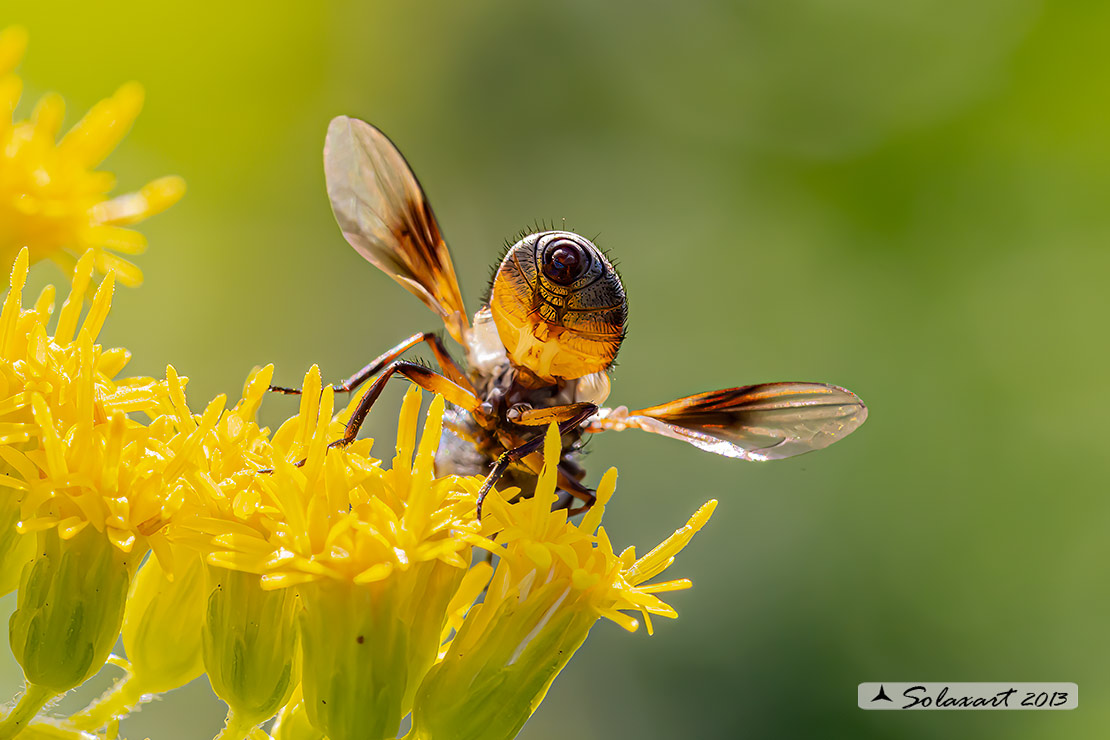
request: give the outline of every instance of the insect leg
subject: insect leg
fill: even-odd
[[[595,403],[581,402],[571,404],[542,408],[530,409],[514,413],[514,409],[510,408],[507,417],[510,422],[526,426],[545,426],[553,422],[559,423],[574,418],[589,407],[595,414],[598,408]]]
[[[457,385],[476,395],[477,392],[467,375],[450,355],[438,334],[427,332],[422,337],[427,342],[443,375]]]
[[[479,408],[480,402],[476,395],[470,390],[457,384],[452,380],[416,363],[398,360],[391,363],[374,381],[370,388],[362,398],[347,424],[343,437],[331,443],[328,448],[345,446],[353,441],[371,408],[383,390],[390,377],[395,373],[399,373],[424,389],[444,396],[447,401],[477,416],[481,414]]]
[[[390,362],[397,359],[414,346],[424,340],[428,333],[418,333],[409,337],[390,349],[348,378],[337,384],[332,385],[334,392],[350,392],[377,373]],[[271,385],[268,390],[279,393],[291,395],[301,395],[301,389],[284,387]]]
[[[423,332],[419,334],[414,334],[390,349],[341,383],[332,384],[332,390],[336,393],[350,393],[381,371],[384,367],[423,341],[432,348],[432,354],[445,375],[455,384],[475,393],[474,386],[444,345],[440,335],[429,332]],[[279,385],[271,385],[268,391],[293,396],[301,395],[301,388],[289,388]]]
[[[544,441],[544,434],[538,434],[530,440],[501,454],[494,464],[493,468],[485,480],[477,495],[477,519],[481,518],[482,505],[487,494],[512,463],[516,462],[540,449]],[[594,414],[598,408],[595,404],[587,403],[575,415],[559,424],[559,434],[565,434],[577,427]]]
[[[412,335],[386,352],[340,383],[332,385],[334,392],[351,392],[382,370],[387,365],[398,358],[421,342],[428,343],[435,358],[444,373],[451,381],[473,393],[474,389],[468,378],[447,351],[438,335],[431,332],[425,332]],[[301,395],[300,389],[270,385],[269,391],[290,395]]]
[[[424,389],[444,396],[447,401],[472,413],[478,418],[482,418],[478,399],[471,391],[456,384],[448,378],[418,364],[405,361],[394,361],[380,374],[360,401],[347,424],[343,437],[327,445],[329,449],[348,445],[355,439],[361,426],[374,403],[381,394],[389,378],[395,373],[399,373]],[[303,466],[306,461],[303,459],[294,464],[298,467]],[[272,469],[263,469],[260,473],[273,473]]]
[[[567,514],[568,518],[588,511],[596,502],[596,496],[594,491],[581,484],[578,480],[571,476],[568,471],[564,470],[564,466],[560,465],[558,471],[558,486],[575,498],[583,501],[582,505],[570,509],[570,500],[566,501]]]

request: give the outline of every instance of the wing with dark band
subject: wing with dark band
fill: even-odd
[[[826,447],[857,429],[867,418],[867,407],[855,394],[837,386],[809,383],[771,383],[709,392],[683,398],[661,405],[630,412],[620,409],[603,409],[586,425],[589,432],[635,428],[685,441],[701,449],[724,456],[748,460],[771,460],[785,458]]]
[[[332,120],[328,129],[324,152],[326,184],[334,215],[347,241],[365,258],[413,293],[441,317],[452,336],[461,343],[468,328],[467,316],[448,249],[418,181],[400,153],[382,132],[361,120],[341,116]]]

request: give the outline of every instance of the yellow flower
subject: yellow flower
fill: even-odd
[[[125,596],[136,569],[151,544],[165,550],[161,530],[176,508],[172,459],[164,455],[163,434],[127,417],[129,410],[154,412],[165,405],[165,385],[146,379],[116,380],[129,355],[124,349],[106,350],[94,343],[110,308],[114,280],[111,274],[99,286],[83,321],[79,321],[91,277],[93,256],[86,253],[76,265],[71,293],[61,309],[52,335],[46,327],[53,310],[53,288],[48,286],[31,310],[22,308],[22,292],[28,268],[28,249],[21,249],[13,267],[9,292],[0,311],[0,459],[4,464],[2,510],[19,510],[13,530],[23,540],[11,547],[12,529],[4,532],[6,568],[18,568],[28,540],[37,540],[33,558],[22,567],[17,607],[10,626],[10,642],[27,678],[27,690],[16,709],[0,725],[0,738],[14,737],[50,698],[78,685],[101,668],[120,631]]]
[[[497,497],[491,499],[483,535],[496,535],[498,539],[473,538],[475,544],[492,550],[500,559],[483,602],[469,610],[443,655],[422,683],[413,711],[413,738],[506,739],[514,737],[544,697],[553,680],[585,640],[592,625],[602,616],[634,631],[639,623],[623,611],[639,611],[651,629],[650,614],[674,618],[677,613],[654,594],[691,586],[687,579],[642,585],[665,569],[710,516],[717,502],[709,501],[679,530],[639,561],[632,548],[615,555],[604,529],[599,527],[604,508],[615,488],[615,470],[608,471],[599,487],[597,503],[577,525],[567,521],[565,509],[555,511],[556,465],[560,457],[558,430],[553,424],[545,441],[545,465],[534,497],[510,505]]]
[[[343,424],[359,401],[355,397],[344,412],[333,418],[333,395],[330,388],[321,389],[319,370],[314,366],[306,377],[300,412],[277,431],[272,440],[271,474],[255,476],[252,482],[260,487],[260,504],[272,518],[262,533],[233,530],[215,537],[209,561],[260,575],[265,586],[271,589],[330,579],[366,585],[379,582],[415,564],[438,560],[455,567],[466,567],[469,544],[455,534],[462,530],[477,532],[473,495],[481,480],[434,476],[433,459],[442,424],[443,398],[432,401],[419,450],[415,449],[420,390],[411,387],[402,407],[396,455],[391,470],[382,470],[380,462],[368,456],[372,440],[360,440],[344,448],[327,450],[328,443],[342,435]]]
[[[141,233],[124,228],[168,208],[184,194],[184,181],[177,177],[165,177],[151,182],[137,192],[105,199],[115,183],[112,174],[94,169],[115,148],[142,109],[143,90],[136,82],[123,85],[113,96],[97,104],[58,141],[65,106],[61,97],[50,93],[39,100],[29,121],[7,122],[21,95],[22,82],[14,72],[26,45],[26,31],[15,26],[0,32],[0,142],[0,262],[8,263],[22,247],[28,247],[34,260],[49,258],[70,270],[79,256],[89,253],[98,272],[115,273],[121,284],[136,285],[142,281],[142,271],[122,256],[143,252],[147,242]]]
[[[210,516],[180,522],[177,536],[207,552],[211,564],[260,575],[264,589],[296,591],[301,600],[302,686],[306,716],[332,740],[393,737],[410,707],[421,678],[437,658],[449,608],[470,563],[470,544],[459,532],[477,533],[474,498],[481,480],[434,476],[434,454],[441,434],[443,398],[433,400],[418,448],[416,443],[420,390],[411,389],[402,406],[396,455],[391,470],[382,471],[380,462],[369,457],[370,439],[328,452],[327,443],[338,437],[358,398],[334,419],[332,389],[322,389],[318,368],[312,367],[305,381],[300,413],[275,432],[271,447],[255,445],[273,471],[221,491],[235,506],[211,508]]]
[[[321,544],[304,553],[332,570],[298,586],[305,609],[301,622],[304,660],[303,690],[308,719],[331,740],[395,737],[402,718],[409,713],[416,690],[437,657],[449,606],[463,579],[470,561],[470,550],[460,531],[474,531],[474,494],[481,481],[472,479],[468,491],[459,477],[435,478],[433,458],[442,432],[443,397],[434,398],[417,448],[416,420],[421,394],[414,386],[406,396],[399,421],[397,451],[391,471],[370,468],[370,476],[353,488],[345,479],[339,455],[328,455],[318,484],[317,501],[332,501],[325,526],[317,525]],[[297,537],[307,544],[311,541],[312,505],[306,506],[306,527]],[[278,470],[273,482],[276,488],[293,482]],[[326,390],[320,418],[328,418],[330,393]],[[350,489],[350,510],[338,495]],[[310,449],[310,464],[313,447],[327,440],[317,434]]]
[[[83,322],[77,327],[92,271],[92,255],[85,254],[76,266],[71,293],[61,309],[53,335],[46,328],[53,309],[53,288],[48,286],[32,310],[22,309],[22,290],[27,273],[28,251],[20,250],[12,271],[11,286],[0,315],[0,458],[13,472],[3,480],[7,487],[0,495],[19,496],[21,513],[18,528],[22,534],[57,527],[62,539],[69,539],[90,525],[125,553],[147,538],[160,541],[160,530],[175,509],[173,482],[158,433],[127,417],[128,411],[143,410],[153,414],[164,402],[166,384],[143,378],[114,379],[130,357],[126,349],[105,349],[94,343],[110,308],[114,280],[110,274],[98,288]]]

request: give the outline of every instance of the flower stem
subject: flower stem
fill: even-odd
[[[85,708],[69,718],[68,723],[75,729],[91,732],[101,729],[114,719],[121,719],[132,711],[142,700],[143,693],[133,676],[128,676],[116,682],[110,690]]]
[[[245,722],[229,708],[225,722],[225,726],[213,740],[245,740],[253,727],[254,726]]]
[[[43,707],[49,701],[58,694],[50,689],[28,682],[25,691],[16,706],[0,723],[0,740],[10,740],[20,734]]]

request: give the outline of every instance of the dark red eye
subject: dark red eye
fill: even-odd
[[[580,246],[568,240],[561,240],[549,246],[545,252],[543,268],[545,276],[557,284],[562,285],[569,285],[581,277],[587,266],[587,257]]]

